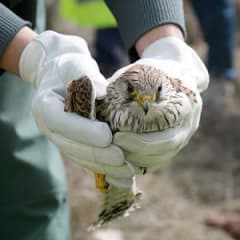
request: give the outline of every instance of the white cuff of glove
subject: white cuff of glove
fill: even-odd
[[[144,50],[142,55],[142,59],[146,58],[155,59],[159,60],[159,67],[166,73],[170,76],[177,78],[191,86],[195,84],[199,92],[201,92],[207,89],[209,82],[209,77],[208,72],[205,66],[202,61],[192,48],[190,47],[184,42],[178,38],[174,37],[167,37],[154,42],[151,44]]]

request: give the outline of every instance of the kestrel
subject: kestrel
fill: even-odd
[[[135,64],[123,73],[114,81],[110,83],[107,88],[107,94],[103,99],[94,101],[96,106],[91,106],[92,86],[90,79],[85,76],[77,80],[72,80],[68,87],[65,105],[65,110],[78,113],[83,116],[90,118],[91,110],[95,107],[97,119],[108,123],[113,132],[120,131],[130,131],[138,133],[157,131],[162,131],[165,129],[174,127],[181,123],[181,111],[183,103],[183,97],[188,98],[193,105],[197,100],[194,92],[183,85],[180,80],[170,77],[159,69],[143,64]],[[100,213],[96,222],[93,227],[99,226],[119,216],[127,215],[138,206],[137,202],[140,197],[141,193],[137,188],[134,180],[132,186],[128,188],[119,188],[104,181],[104,176],[98,173],[95,179],[100,180],[100,184],[105,190],[105,197],[102,211]],[[144,173],[147,170],[143,168]]]

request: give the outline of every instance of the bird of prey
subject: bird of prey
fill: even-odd
[[[92,86],[90,79],[86,76],[76,80],[71,81],[68,86],[65,104],[65,110],[71,112],[75,112],[85,117],[90,117],[93,107],[95,107],[97,119],[103,121],[107,122],[114,133],[118,131],[130,131],[140,133],[158,131],[177,126],[181,120],[181,108],[183,104],[183,98],[187,96],[193,105],[197,100],[194,92],[183,85],[180,80],[170,77],[162,71],[157,68],[143,64],[135,64],[122,73],[116,80],[109,83],[106,96],[102,99],[95,101],[95,106],[91,106]],[[105,197],[102,209],[95,224],[93,224],[92,229],[100,226],[116,217],[128,215],[131,211],[138,207],[137,203],[142,193],[137,189],[134,180],[132,186],[128,188],[120,188],[104,181],[104,176],[100,174],[96,174],[96,178],[105,192]],[[142,171],[146,172],[145,167]]]

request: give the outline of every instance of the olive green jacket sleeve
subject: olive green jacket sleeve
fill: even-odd
[[[134,48],[133,47],[137,39],[146,32],[155,27],[163,24],[170,23],[177,25],[182,31],[185,36],[185,27],[183,5],[183,0],[118,0],[105,0],[106,3],[115,17],[117,21],[120,32],[125,46],[128,50],[130,55],[131,60],[135,60],[138,57]]]
[[[4,51],[8,44],[14,36],[22,27],[26,25],[30,25],[30,23],[22,19],[16,15],[10,10],[7,8],[1,3],[0,4],[0,56],[2,55]]]

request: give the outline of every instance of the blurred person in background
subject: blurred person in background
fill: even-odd
[[[93,53],[94,56],[99,65],[99,67],[101,71],[104,75],[105,77],[109,77],[118,69],[123,66],[127,64],[126,52],[124,50],[122,41],[118,29],[115,27],[110,27],[108,28],[102,28],[96,29],[95,33],[95,37]]]
[[[220,97],[225,100],[231,98],[234,92],[236,83],[237,75],[234,63],[234,54],[236,47],[236,8],[233,0],[214,0],[210,1],[206,0],[190,0],[199,22],[203,35],[208,47],[207,64],[206,62],[210,75],[210,87],[206,93],[207,97],[207,103],[211,103],[211,98],[216,103],[213,98],[216,98],[218,102]]]
[[[182,80],[186,87],[193,88],[198,100],[193,105],[186,103],[188,111],[184,112],[183,121],[175,128],[167,129],[163,132],[148,133],[139,135],[125,132],[117,133],[113,136],[109,126],[103,122],[90,120],[64,111],[64,99],[68,83],[86,74],[92,81],[93,87],[96,91],[96,97],[103,97],[106,91],[107,82],[89,51],[86,41],[81,37],[61,34],[51,31],[44,31],[45,23],[45,9],[43,0],[3,0],[0,4],[0,132],[1,139],[0,152],[0,187],[1,191],[0,206],[0,239],[17,240],[43,239],[48,240],[70,240],[69,217],[69,207],[67,199],[67,190],[63,163],[59,151],[63,152],[67,159],[72,160],[93,173],[97,171],[113,179],[115,184],[124,182],[128,183],[140,171],[125,156],[130,155],[133,161],[141,160],[148,167],[156,170],[162,166],[162,162],[170,160],[184,147],[198,128],[202,106],[200,92],[207,88],[208,82],[208,73],[204,65],[196,54],[184,41],[185,29],[184,22],[183,5],[181,0],[148,0],[139,0],[105,1],[116,19],[126,48],[132,63],[144,63],[146,58],[150,59],[151,67],[158,67],[160,62],[165,66],[174,65],[174,69],[180,74],[186,72]]]

